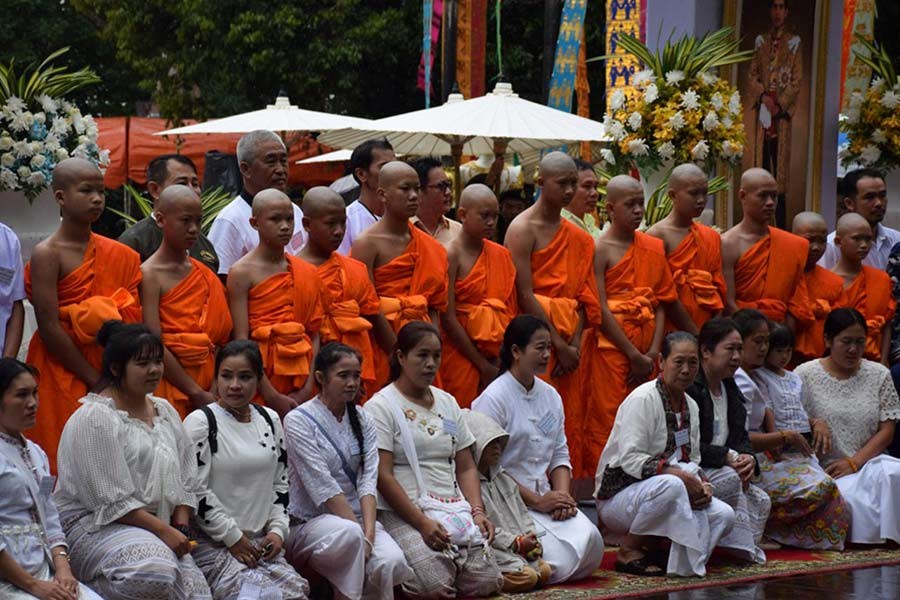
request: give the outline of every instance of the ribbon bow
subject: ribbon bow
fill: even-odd
[[[506,304],[501,300],[494,298],[486,298],[481,304],[459,304],[456,309],[467,316],[467,320],[465,328],[468,335],[475,343],[479,350],[489,357],[494,357],[498,356],[506,328],[511,320],[508,314]]]
[[[262,353],[268,370],[283,376],[307,376],[310,371],[310,355],[312,351],[311,341],[303,325],[297,322],[290,322],[259,327],[252,332],[250,337],[259,344]]]
[[[391,324],[396,333],[406,324],[413,321],[428,321],[428,305],[426,297],[422,295],[410,295],[412,296],[392,297],[380,297],[380,307],[385,317]]]
[[[95,340],[96,334],[106,321],[122,319],[120,311],[134,304],[135,300],[131,293],[126,288],[119,288],[109,296],[91,296],[80,302],[58,308],[61,321],[69,324],[76,340],[82,344],[92,344]]]

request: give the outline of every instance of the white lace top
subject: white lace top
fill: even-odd
[[[881,421],[900,420],[900,401],[888,369],[879,363],[863,359],[860,368],[854,376],[844,380],[838,380],[826,371],[819,360],[810,361],[799,366],[794,371],[803,381],[804,388],[803,403],[808,415],[814,419],[825,419],[832,432],[833,444],[832,453],[822,461],[823,466],[841,458],[853,455],[867,443],[876,432]]]

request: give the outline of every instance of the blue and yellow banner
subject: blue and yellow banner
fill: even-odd
[[[572,97],[575,86],[578,60],[583,31],[587,0],[566,0],[563,7],[556,48],[555,57],[549,90],[548,106],[571,113],[572,105]]]
[[[643,68],[638,61],[617,44],[620,36],[629,35],[643,41],[645,37],[643,22],[646,0],[606,0],[606,55],[611,57],[606,59],[606,95],[608,100],[616,90],[622,90],[628,95],[634,92],[632,82],[634,74]]]

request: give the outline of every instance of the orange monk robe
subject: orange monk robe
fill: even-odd
[[[656,326],[655,310],[660,303],[673,303],[679,297],[668,265],[662,240],[636,231],[633,244],[617,264],[607,269],[605,279],[607,305],[619,326],[638,351],[645,355],[650,349]],[[606,336],[598,332],[595,347],[588,349],[587,361],[594,384],[588,389],[591,396],[591,410],[587,413],[583,441],[585,468],[595,469],[612,428],[620,404],[636,386],[629,386],[627,381],[630,370],[630,361]]]
[[[740,308],[754,308],[773,321],[784,322],[788,312],[802,325],[810,324],[814,319],[810,304],[804,272],[808,251],[808,240],[774,227],[769,227],[769,235],[760,240],[748,249],[736,262],[734,270],[736,304]]]
[[[688,234],[674,250],[668,255],[667,259],[678,294],[678,297],[698,329],[715,314],[721,311],[725,306],[726,286],[722,269],[721,241],[719,233],[707,226],[697,223],[693,223]]]
[[[81,265],[57,282],[57,287],[60,324],[88,362],[99,372],[101,368],[103,349],[96,343],[95,336],[105,321],[115,319],[138,324],[142,319],[138,289],[141,281],[140,260],[138,253],[120,243],[96,234],[92,234]],[[55,470],[56,451],[62,430],[69,417],[79,406],[78,400],[87,393],[87,384],[63,366],[48,348],[38,333],[31,338],[26,361],[38,369],[41,404],[36,426],[28,433],[28,437],[40,445],[48,453],[52,469]],[[31,282],[31,263],[25,269],[26,293],[33,302]]]
[[[516,272],[509,249],[485,239],[482,252],[465,278],[456,280],[455,290],[456,308],[456,317],[480,353],[490,361],[498,358],[506,328],[517,312],[517,302],[515,282]],[[465,357],[445,331],[443,335],[443,355],[440,373],[444,389],[455,397],[461,408],[468,408],[480,391],[480,374],[476,366]]]
[[[553,352],[546,374],[541,376],[555,387],[563,401],[566,432],[574,474],[580,479],[593,478],[596,466],[583,463],[580,441],[583,437],[584,420],[588,409],[588,389],[596,384],[585,361],[585,348],[594,340],[593,327],[599,326],[602,316],[593,265],[594,241],[590,235],[567,220],[563,220],[555,236],[546,247],[533,253],[531,259],[533,293],[561,338],[570,340],[578,327],[579,309],[583,309],[586,318],[582,340],[580,365],[574,372],[558,377],[550,377],[558,359]]]
[[[825,351],[824,336],[824,322],[830,312],[834,309],[844,305],[843,298],[843,279],[834,273],[816,264],[810,271],[805,272],[806,285],[809,296],[811,309],[815,320],[811,323],[798,327],[796,338],[794,362],[798,364],[809,360],[822,357]]]
[[[892,296],[892,286],[890,278],[885,271],[863,265],[862,271],[844,291],[844,306],[851,307],[859,311],[866,320],[867,334],[865,358],[875,361],[880,361],[883,331],[885,326],[890,326],[896,307],[896,303]]]
[[[224,286],[215,274],[201,262],[191,258],[192,270],[185,278],[161,296],[159,303],[159,316],[163,342],[168,350],[175,356],[186,373],[204,390],[209,390],[213,381],[215,353],[216,348],[228,342],[233,326]],[[156,395],[169,401],[183,418],[193,409],[187,396],[165,377],[156,390]]]
[[[379,300],[368,274],[366,266],[361,262],[334,252],[329,259],[317,267],[318,274],[323,284],[329,301],[320,332],[321,344],[334,341],[343,343],[358,350],[362,356],[362,377],[368,396],[379,390],[375,388],[375,369],[372,343],[369,332],[372,328],[371,322],[363,317],[377,315],[379,311]]]
[[[446,251],[442,245],[410,223],[409,228],[411,239],[404,252],[389,262],[374,270],[374,286],[379,297],[381,311],[396,333],[406,324],[413,321],[430,321],[429,308],[443,313],[447,307],[448,263]],[[386,385],[389,377],[389,357],[372,339],[372,344],[375,357],[376,381],[379,387]],[[434,385],[439,386],[439,380]]]
[[[320,330],[327,301],[322,283],[314,266],[294,256],[286,254],[287,271],[270,276],[251,288],[248,295],[248,311],[250,338],[259,344],[263,359],[266,374],[275,389],[282,394],[288,394],[302,388],[310,375],[312,363],[314,358],[311,337]]]

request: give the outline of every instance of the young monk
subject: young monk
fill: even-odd
[[[725,305],[726,287],[722,269],[721,239],[719,234],[711,228],[695,221],[701,214],[706,206],[708,193],[708,179],[703,170],[690,162],[675,167],[670,175],[667,194],[672,204],[672,210],[665,218],[648,229],[647,234],[663,241],[667,255],[667,259],[678,293],[679,303],[672,304],[672,312],[669,316],[669,328],[687,331],[696,335],[705,322],[721,313]]]
[[[381,310],[396,334],[404,325],[412,321],[430,321],[437,327],[439,314],[447,310],[447,277],[448,267],[446,250],[436,241],[411,223],[409,219],[417,213],[420,184],[416,171],[408,164],[398,161],[393,161],[382,166],[377,192],[385,207],[384,216],[353,243],[350,255],[365,264],[380,300]],[[376,378],[378,387],[386,385],[389,373],[389,353],[375,349]]]
[[[844,281],[844,306],[855,308],[865,317],[867,333],[865,358],[888,365],[891,332],[890,325],[897,305],[892,296],[892,286],[890,278],[885,271],[862,264],[872,247],[874,238],[871,227],[864,217],[856,213],[847,213],[837,221],[835,241],[841,252],[838,262],[831,270]]]
[[[27,362],[39,370],[42,402],[42,415],[29,437],[45,449],[55,472],[57,446],[64,424],[78,407],[77,400],[98,382],[103,350],[96,342],[95,336],[104,321],[115,319],[137,323],[142,319],[138,291],[141,278],[139,254],[121,244],[91,232],[91,225],[101,216],[105,205],[103,175],[93,163],[73,157],[60,162],[53,171],[52,189],[63,217],[59,229],[47,239],[36,245],[26,269],[26,292],[35,309],[38,329],[29,346]]]
[[[809,247],[804,274],[814,321],[798,328],[794,352],[794,361],[798,364],[824,356],[825,351],[824,334],[824,321],[833,309],[843,305],[842,300],[844,283],[840,276],[817,264],[827,248],[827,224],[820,214],[812,212],[801,212],[796,215],[792,224],[792,233],[809,241]]]
[[[644,195],[640,182],[628,175],[619,175],[608,182],[606,206],[612,224],[596,242],[595,272],[604,317],[595,343],[587,350],[588,370],[596,384],[588,387],[591,408],[585,416],[584,459],[586,464],[596,465],[611,432],[619,405],[636,387],[651,378],[662,344],[665,325],[665,306],[677,302],[677,292],[668,266],[662,241],[637,231],[644,217]]]
[[[727,288],[726,309],[729,314],[740,308],[755,308],[774,321],[785,323],[794,330],[797,322],[808,323],[813,320],[804,274],[809,243],[802,238],[769,225],[777,204],[778,192],[776,180],[767,170],[752,167],[742,174],[739,196],[743,209],[743,220],[722,236],[723,269]]]
[[[583,440],[583,427],[587,405],[586,390],[588,375],[582,359],[584,333],[600,324],[602,316],[593,266],[594,241],[591,236],[561,216],[561,210],[571,202],[579,178],[573,159],[562,152],[551,152],[541,160],[537,182],[541,187],[541,195],[538,201],[515,218],[508,228],[505,243],[511,254],[516,270],[517,299],[521,311],[542,318],[549,324],[553,349],[549,371],[549,380],[563,399],[567,439]],[[589,479],[597,465],[583,462],[581,446],[572,442],[570,454],[575,479]]]
[[[210,389],[213,381],[216,349],[229,341],[232,323],[224,287],[215,272],[189,254],[199,236],[202,213],[200,198],[194,190],[184,185],[174,185],[163,190],[156,202],[156,222],[162,232],[163,238],[160,246],[142,265],[141,299],[144,323],[154,333],[161,336],[164,346],[164,376],[154,394],[169,401],[183,419],[193,410],[215,401]]]
[[[363,394],[366,398],[377,391],[372,338],[383,352],[390,353],[395,335],[381,311],[378,297],[364,264],[336,252],[344,237],[347,220],[345,204],[341,196],[328,187],[312,187],[303,198],[303,224],[308,234],[308,243],[298,256],[316,267],[329,301],[320,332],[321,343],[339,342],[355,348],[362,356],[362,379],[364,386]]]
[[[447,312],[442,314],[443,334],[443,355],[440,371],[444,390],[453,395],[462,408],[467,408],[478,395],[498,374],[497,360],[506,327],[518,311],[515,281],[516,273],[509,250],[491,241],[499,213],[499,204],[492,190],[483,184],[473,184],[466,187],[461,194],[458,215],[463,227],[448,247],[449,276]]]
[[[260,345],[265,367],[265,376],[260,383],[261,399],[282,416],[312,396],[314,380],[310,377],[312,361],[319,348],[319,332],[324,314],[324,289],[314,266],[284,251],[284,247],[291,239],[294,230],[292,201],[283,192],[270,188],[259,192],[253,199],[251,225],[259,234],[260,244],[235,263],[228,272],[227,289],[234,329],[233,339],[252,339]]]

